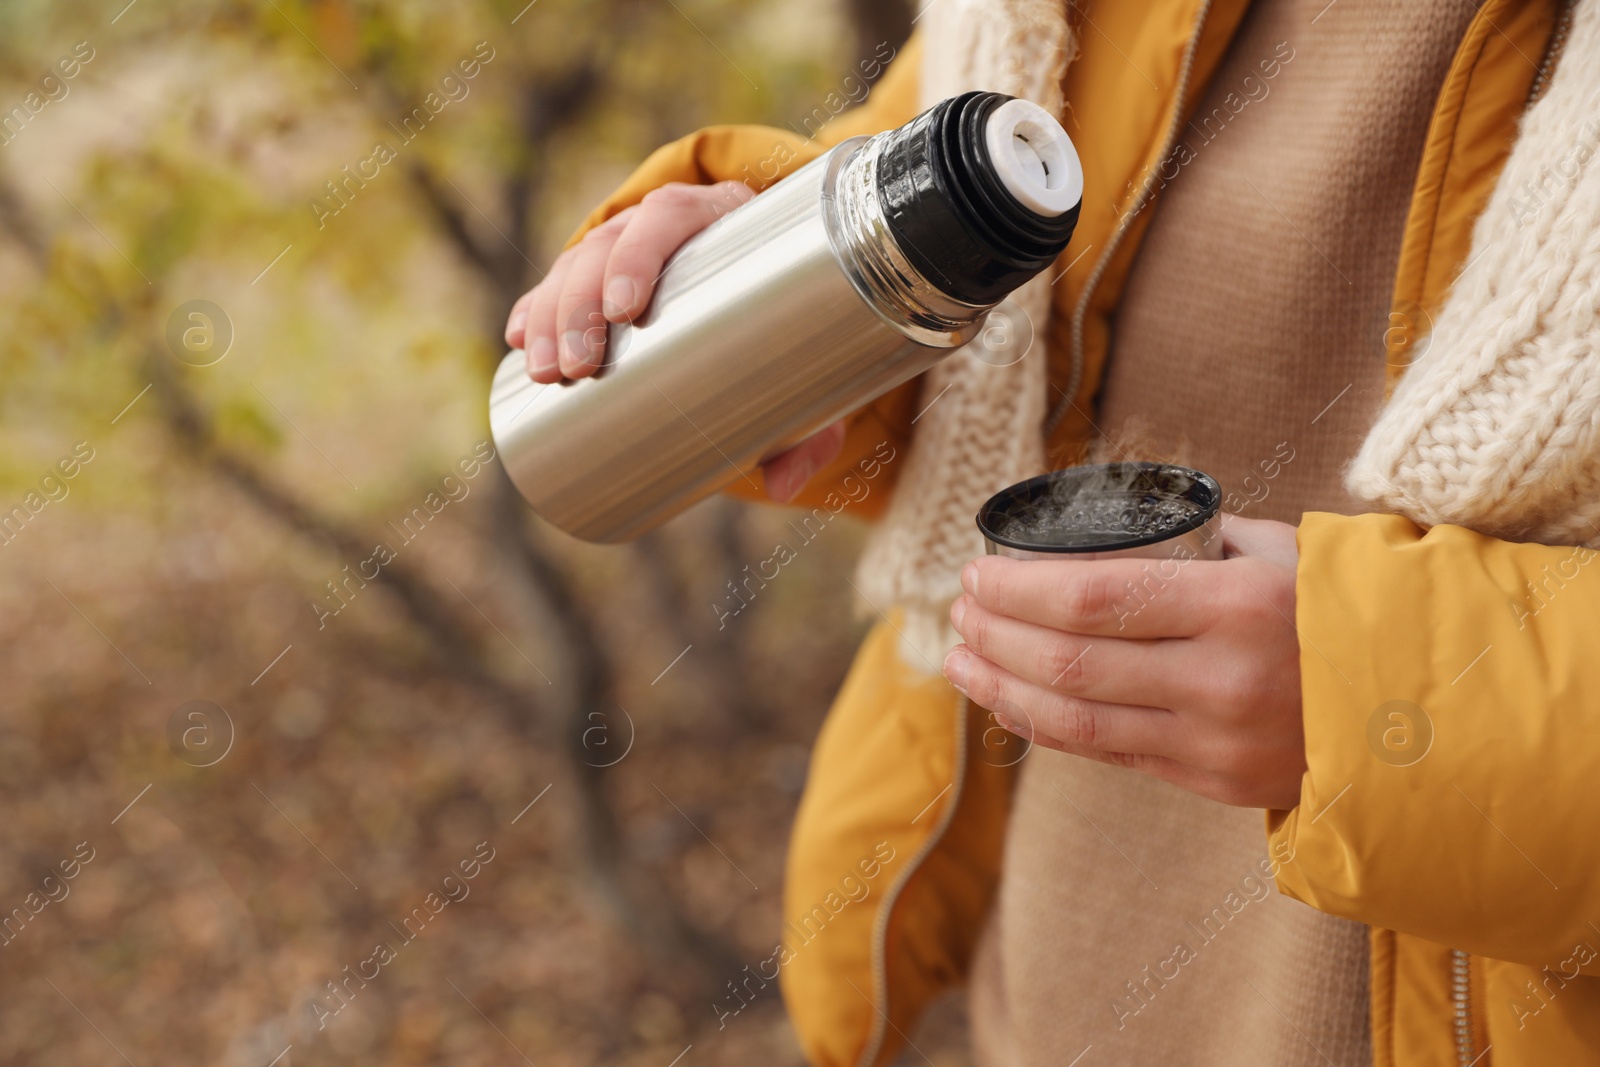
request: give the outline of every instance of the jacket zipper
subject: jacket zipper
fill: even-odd
[[[1090,301],[1109,267],[1111,260],[1134,221],[1147,205],[1153,194],[1160,165],[1171,151],[1186,120],[1186,102],[1201,31],[1212,7],[1212,0],[1202,0],[1197,12],[1192,33],[1180,66],[1175,103],[1164,142],[1128,210],[1121,216],[1093,270],[1073,312],[1070,334],[1071,369],[1064,393],[1044,425],[1044,440],[1048,442],[1068,409],[1074,405],[1084,372],[1084,332]]]
[[[1454,1012],[1455,1041],[1458,1064],[1462,1067],[1468,1067],[1476,1063],[1477,1057],[1471,1003],[1470,957],[1467,952],[1452,949],[1452,999]]]
[[[956,714],[957,732],[954,771],[950,798],[941,815],[938,824],[914,854],[890,887],[875,918],[871,951],[875,1016],[872,1030],[858,1062],[858,1067],[872,1067],[882,1049],[889,1026],[886,952],[889,921],[901,893],[912,877],[942,839],[953,820],[964,790],[967,761],[967,719],[972,707],[968,698],[962,697]]]
[[[1573,0],[1560,0],[1552,33],[1539,65],[1529,93],[1528,106],[1539,101],[1548,88],[1553,70],[1561,58],[1570,32],[1574,5]]]

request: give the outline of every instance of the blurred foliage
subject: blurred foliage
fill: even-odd
[[[459,464],[487,436],[483,404],[504,314],[591,205],[654,146],[711,121],[789,124],[834,88],[870,35],[905,31],[905,5],[783,0],[320,0],[9,1],[0,14],[0,285],[0,510],[0,587],[0,1063],[275,1064],[798,1064],[775,989],[719,1029],[713,1002],[776,939],[784,843],[817,725],[861,632],[845,581],[860,531],[835,523],[724,629],[715,624],[729,582],[781,537],[785,512],[712,501],[634,546],[579,545],[535,522],[492,464],[468,478]],[[460,491],[374,581],[343,583],[345,606],[318,624],[329,590],[453,473]],[[197,356],[177,346],[195,300],[220,308],[204,325],[232,344]],[[452,903],[432,911],[448,875],[484,844],[494,854]],[[949,1024],[918,1041],[935,1063],[962,1062]],[[351,978],[384,939],[400,948],[374,979]],[[410,141],[394,130],[419,105],[436,112]],[[394,157],[344,185],[382,141]],[[203,721],[185,717],[195,699],[222,709]],[[422,906],[427,924],[412,938],[399,929]],[[94,858],[62,875],[80,843]]]

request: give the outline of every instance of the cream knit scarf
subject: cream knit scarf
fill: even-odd
[[[1047,362],[1043,339],[1050,308],[1050,271],[1014,292],[1010,302],[1032,325],[1035,341],[1024,357],[1003,367],[977,341],[946,358],[926,375],[913,440],[888,513],[872,534],[858,569],[857,588],[872,610],[901,607],[902,658],[922,671],[937,673],[945,653],[958,639],[946,621],[949,605],[960,594],[959,573],[964,563],[985,550],[973,516],[992,493],[1044,469],[1042,423],[1046,412]],[[1033,101],[1059,117],[1063,111],[1062,78],[1075,47],[1062,0],[931,0],[920,20],[925,41],[920,97],[923,108],[968,90],[996,91]]]
[[[1545,95],[1527,111],[1510,158],[1474,231],[1472,253],[1415,359],[1348,471],[1347,485],[1355,495],[1382,510],[1401,513],[1424,525],[1457,524],[1510,540],[1600,546],[1600,294],[1600,72],[1600,3],[1585,0],[1574,8],[1569,41]]]
[[[1475,228],[1472,252],[1430,334],[1347,472],[1347,487],[1375,509],[1400,513],[1424,525],[1457,524],[1508,539],[1600,547],[1600,160],[1600,0],[1580,0],[1574,10],[1569,41],[1546,94],[1530,108],[1497,187]],[[928,372],[913,439],[891,507],[871,536],[857,574],[857,587],[872,609],[901,608],[902,659],[933,674],[956,637],[946,621],[964,563],[984,550],[973,516],[989,494],[1042,470],[1047,358],[1044,343],[1050,307],[1049,278],[1042,275],[1011,298],[1031,320],[1036,340],[1026,357],[1006,367],[993,366],[968,345]],[[1061,79],[1075,46],[1062,0],[932,0],[924,15],[923,105],[975,88],[1002,91],[1062,114]]]

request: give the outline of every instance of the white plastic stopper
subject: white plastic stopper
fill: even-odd
[[[986,146],[1001,183],[1020,203],[1041,216],[1056,217],[1071,209],[1081,201],[1083,185],[1082,168],[1074,146],[1059,122],[1046,110],[1030,101],[1013,99],[1000,106],[989,117],[985,131]]]

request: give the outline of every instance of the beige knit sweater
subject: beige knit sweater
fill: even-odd
[[[1254,5],[1195,112],[1213,120],[1184,130],[1193,158],[1163,192],[1121,299],[1097,417],[1106,452],[1177,458],[1216,475],[1234,513],[1292,522],[1305,510],[1361,511],[1340,477],[1384,401],[1383,339],[1408,206],[1435,99],[1473,10],[1457,0],[1342,0],[1312,25],[1327,0],[1275,0]],[[1356,1067],[1370,1062],[1366,929],[1277,894],[1259,864],[1268,859],[1259,812],[1220,805],[1142,775],[1037,748],[1024,762],[1009,830],[998,911],[973,989],[974,1024],[982,1067],[1060,1064],[1092,1045],[1079,1067],[1158,1064]],[[1228,95],[1252,101],[1235,115],[1222,104]]]

